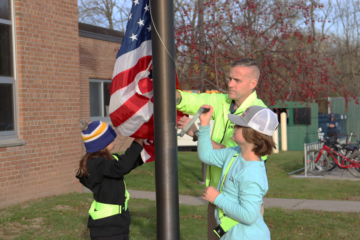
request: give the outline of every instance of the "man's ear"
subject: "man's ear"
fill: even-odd
[[[250,82],[251,89],[255,89],[258,83],[258,80],[256,79],[252,79]]]

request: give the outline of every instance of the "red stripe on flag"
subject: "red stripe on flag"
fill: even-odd
[[[147,139],[149,136],[154,134],[154,122],[153,115],[152,115],[148,122],[144,123],[135,133],[131,135],[131,137],[136,138]]]
[[[135,78],[138,73],[147,69],[149,64],[152,60],[152,56],[146,56],[139,59],[135,66],[129,69],[119,73],[114,77],[111,86],[110,94],[112,95],[114,92],[127,86],[133,82]]]
[[[110,117],[115,128],[116,127],[117,127],[126,121],[130,118],[149,101],[149,98],[140,95],[136,93],[131,97],[126,102],[113,112],[110,115]]]
[[[185,114],[182,112],[177,110],[177,119],[176,121],[177,125],[180,119],[181,118],[184,116],[188,117],[190,115]]]
[[[182,89],[179,82],[176,70],[175,68],[175,77],[176,85],[176,89],[182,90]]]

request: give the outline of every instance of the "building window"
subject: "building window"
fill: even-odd
[[[293,112],[294,120],[293,118],[294,124],[300,124],[311,125],[311,108],[309,107],[305,108],[295,108],[294,107]]]
[[[15,112],[16,108],[15,102],[16,90],[14,71],[14,55],[13,32],[14,28],[12,18],[12,0],[0,0],[0,104],[0,140],[7,136],[16,135],[16,116]]]
[[[91,121],[101,120],[102,121],[110,122],[109,111],[110,95],[109,88],[111,84],[111,80],[90,79],[90,111]]]
[[[14,118],[13,91],[13,85],[11,84],[6,84],[0,83],[0,103],[1,101],[0,108],[0,131],[4,132],[7,131],[13,131],[14,129]]]

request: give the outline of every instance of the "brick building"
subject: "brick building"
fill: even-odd
[[[117,50],[120,44],[123,33],[79,23],[77,1],[48,1],[0,0],[0,191],[0,207],[30,199],[73,191],[81,191],[81,186],[74,176],[79,161],[84,151],[78,124],[81,119],[110,121],[107,112],[109,98],[107,88],[111,78]],[[122,150],[129,146],[132,139],[118,136],[115,151]]]

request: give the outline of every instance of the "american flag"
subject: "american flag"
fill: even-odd
[[[153,103],[152,62],[151,22],[149,0],[134,0],[132,6],[124,37],[116,59],[110,93],[111,95],[109,109],[111,121],[121,135],[130,137],[146,139],[143,144],[144,149],[141,154],[144,162],[150,162],[155,160],[154,153],[154,134]],[[176,87],[180,88],[176,77]]]

